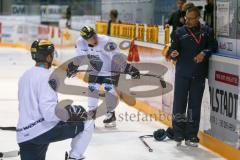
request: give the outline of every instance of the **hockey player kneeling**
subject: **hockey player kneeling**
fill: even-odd
[[[76,56],[72,62],[68,64],[67,77],[71,77],[76,74],[80,65],[83,64],[84,59],[83,56],[87,57],[90,64],[91,71],[89,72],[88,83],[88,104],[89,110],[97,111],[98,100],[99,96],[99,92],[101,85],[104,85],[105,96],[106,106],[107,110],[106,117],[103,122],[105,125],[105,127],[116,127],[116,123],[115,108],[117,107],[119,100],[115,88],[118,84],[120,73],[125,73],[131,75],[133,79],[140,79],[140,74],[139,70],[130,64],[127,63],[126,59],[124,59],[118,50],[116,44],[110,40],[108,36],[96,34],[95,30],[89,26],[85,26],[81,28],[80,33],[81,37],[77,40],[76,45]]]
[[[17,140],[20,147],[20,152],[21,160],[44,160],[50,143],[72,138],[70,154],[64,157],[67,160],[80,160],[84,159],[83,155],[90,141],[94,127],[94,121],[87,121],[87,114],[84,108],[79,105],[67,105],[64,109],[68,118],[63,122],[57,114],[58,100],[56,91],[57,87],[56,79],[49,79],[51,74],[50,70],[54,54],[54,46],[49,40],[41,40],[39,41],[34,41],[31,47],[31,51],[32,59],[36,61],[36,65],[27,70],[21,77],[19,81],[18,100],[19,98],[19,118],[17,128]]]

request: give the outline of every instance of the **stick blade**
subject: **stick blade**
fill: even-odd
[[[19,156],[20,152],[17,150],[13,151],[5,152],[0,152],[0,158],[6,158],[15,157]]]

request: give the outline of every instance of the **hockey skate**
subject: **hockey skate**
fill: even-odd
[[[65,152],[65,160],[84,160],[85,158],[84,157],[79,159],[69,157],[69,156],[68,152]]]
[[[198,147],[199,140],[198,137],[194,137],[192,138],[191,138],[187,140],[185,140],[185,145],[192,147]]]
[[[115,112],[108,112],[106,117],[103,121],[103,122],[105,126],[105,128],[115,128],[116,126],[116,121]]]

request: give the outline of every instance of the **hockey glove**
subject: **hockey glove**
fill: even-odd
[[[128,63],[124,72],[130,75],[131,75],[132,79],[140,79],[140,73],[138,69],[133,66],[129,64]]]
[[[76,74],[79,66],[74,65],[72,61],[71,63],[68,64],[67,73],[67,77],[69,78]]]
[[[68,111],[69,117],[68,121],[70,122],[81,121],[86,121],[88,117],[86,110],[80,105],[69,105],[64,108]]]

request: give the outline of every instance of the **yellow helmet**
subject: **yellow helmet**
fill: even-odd
[[[32,59],[39,62],[41,61],[45,61],[46,57],[49,55],[53,55],[54,53],[55,48],[52,42],[48,40],[37,40],[33,42],[31,46],[31,51]]]

